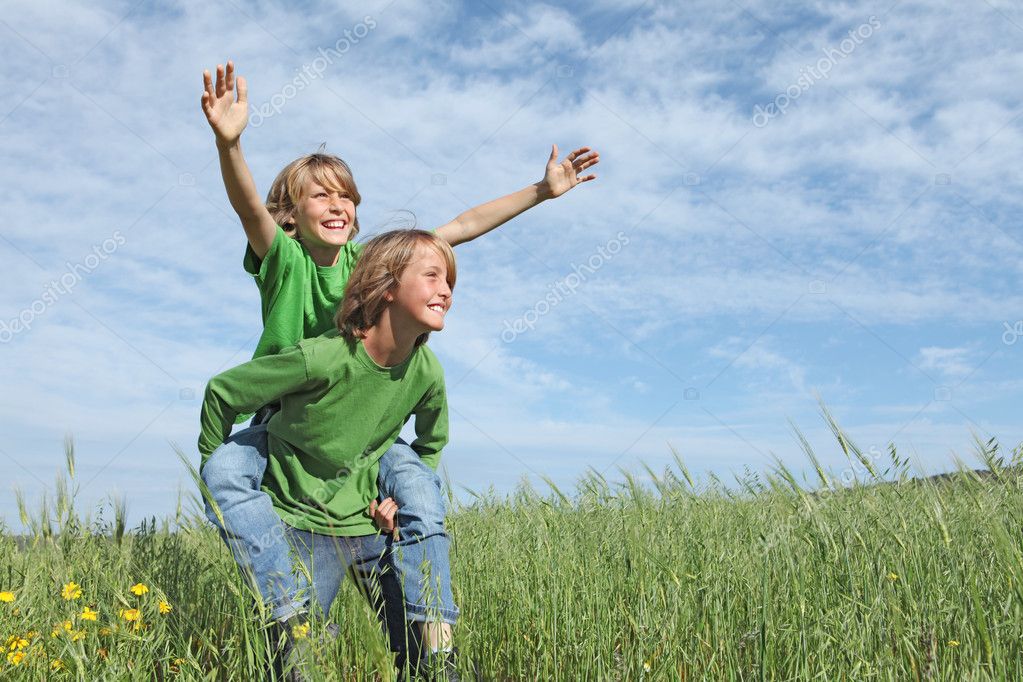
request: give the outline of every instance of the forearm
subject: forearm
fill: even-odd
[[[223,181],[230,203],[244,224],[248,221],[255,221],[266,213],[266,208],[259,195],[256,186],[241,149],[240,139],[227,143],[223,143],[218,140],[217,147]]]
[[[291,347],[276,355],[260,357],[219,374],[211,379],[207,385],[201,410],[201,431],[198,444],[203,463],[214,450],[221,445],[230,433],[237,415],[252,412],[291,393],[308,386],[308,378],[303,354],[298,347]]]
[[[515,192],[472,208],[459,215],[453,220],[437,229],[436,234],[453,246],[470,241],[492,230],[545,200],[551,198],[543,183],[538,182]]]
[[[239,413],[231,407],[221,394],[215,377],[207,386],[201,410],[200,424],[201,428],[198,446],[201,457],[200,470],[215,449],[221,445],[230,433],[235,419]]]

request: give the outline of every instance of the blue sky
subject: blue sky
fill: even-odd
[[[132,520],[173,512],[179,491],[192,491],[172,443],[196,459],[198,400],[208,377],[249,358],[260,328],[258,293],[240,265],[245,238],[222,190],[212,137],[199,108],[201,71],[231,57],[248,80],[254,115],[243,144],[261,192],[284,164],[324,143],[351,164],[362,194],[363,237],[409,221],[432,228],[471,206],[539,180],[552,141],[566,151],[585,144],[601,151],[598,179],[531,211],[477,242],[458,248],[460,280],[446,330],[430,341],[446,369],[453,422],[444,465],[458,488],[510,490],[525,477],[571,487],[588,466],[607,473],[670,464],[673,446],[696,472],[721,475],[805,462],[789,422],[798,426],[838,476],[847,464],[818,413],[817,395],[864,450],[884,451],[891,442],[926,472],[949,469],[957,456],[970,460],[974,436],[1013,447],[1023,439],[1017,407],[1023,394],[1023,230],[1019,222],[1023,10],[1010,2],[765,2],[416,3],[397,0],[344,9],[324,1],[283,8],[269,3],[185,2],[156,10],[140,3],[14,3],[0,22],[0,155],[8,219],[0,241],[6,284],[0,295],[1,460],[8,474],[0,495],[0,515],[16,526],[15,486],[35,505],[62,465],[64,434],[75,437],[82,508],[89,509],[111,494],[126,497]]]

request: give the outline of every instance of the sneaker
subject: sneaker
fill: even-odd
[[[431,682],[462,682],[458,671],[457,660],[458,652],[456,648],[448,651],[425,652],[418,666],[419,679]]]
[[[314,659],[309,637],[310,624],[306,614],[301,613],[293,616],[286,621],[275,623],[275,640],[279,651],[275,658],[275,670],[278,679],[288,682],[306,682],[308,667]]]

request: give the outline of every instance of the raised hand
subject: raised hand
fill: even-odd
[[[204,89],[201,99],[202,109],[219,142],[231,143],[238,140],[248,121],[247,86],[245,79],[239,76],[237,80],[237,99],[235,99],[235,79],[233,62],[227,61],[226,73],[222,65],[217,65],[215,85],[208,70],[203,71]]]
[[[546,166],[545,176],[541,183],[546,186],[547,192],[551,198],[558,197],[579,184],[595,179],[597,175],[591,174],[584,176],[580,175],[584,170],[599,163],[599,153],[587,147],[583,147],[570,152],[562,161],[558,162],[558,146],[554,144]]]

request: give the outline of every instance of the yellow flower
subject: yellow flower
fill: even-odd
[[[648,662],[644,662],[643,666],[644,672],[648,673],[651,672],[652,668],[651,664],[647,661]]]
[[[74,643],[74,641],[78,641],[85,638],[86,634],[84,630],[76,630],[71,633],[71,639]]]
[[[101,627],[99,630],[99,635],[102,636],[107,636],[111,635],[113,632],[112,628],[106,627]]]
[[[950,647],[957,647],[961,644],[960,643],[959,641],[953,639],[948,641],[947,644]]]
[[[8,640],[7,644],[10,651],[14,651],[23,649],[27,647],[29,643],[28,639],[18,636],[11,636]]]
[[[899,580],[899,575],[893,572],[889,572],[887,578],[892,582]]]
[[[35,638],[39,635],[38,631],[32,630],[31,630],[27,632],[25,636],[30,640]]]
[[[86,605],[79,617],[84,621],[96,621],[99,613]]]
[[[61,592],[61,596],[66,600],[76,600],[82,596],[81,586],[73,581],[71,581],[64,585]]]
[[[129,622],[138,621],[140,618],[140,611],[137,609],[121,609],[119,612],[119,616],[125,620]]]
[[[55,659],[51,662],[50,669],[53,671],[62,671],[65,667],[61,659]]]
[[[137,583],[130,588],[130,591],[134,594],[138,596],[144,595],[149,592],[149,588],[145,584],[141,583]]]
[[[25,656],[24,652],[19,651],[15,651],[7,654],[7,661],[13,665],[19,665]]]
[[[310,623],[303,623],[305,624],[296,625],[292,627],[292,634],[295,639],[302,639],[308,636],[310,629]]]
[[[133,624],[133,630],[138,631],[148,629],[149,626],[141,621],[138,621]]]
[[[73,629],[73,624],[71,620],[66,620],[61,623],[56,624],[53,629],[51,633],[51,637],[56,637],[60,635],[62,630],[69,632]]]
[[[9,603],[15,601],[15,594],[10,591],[0,591],[0,602]]]
[[[173,608],[171,604],[165,600],[161,600],[158,606],[160,614],[166,614],[172,611]]]

